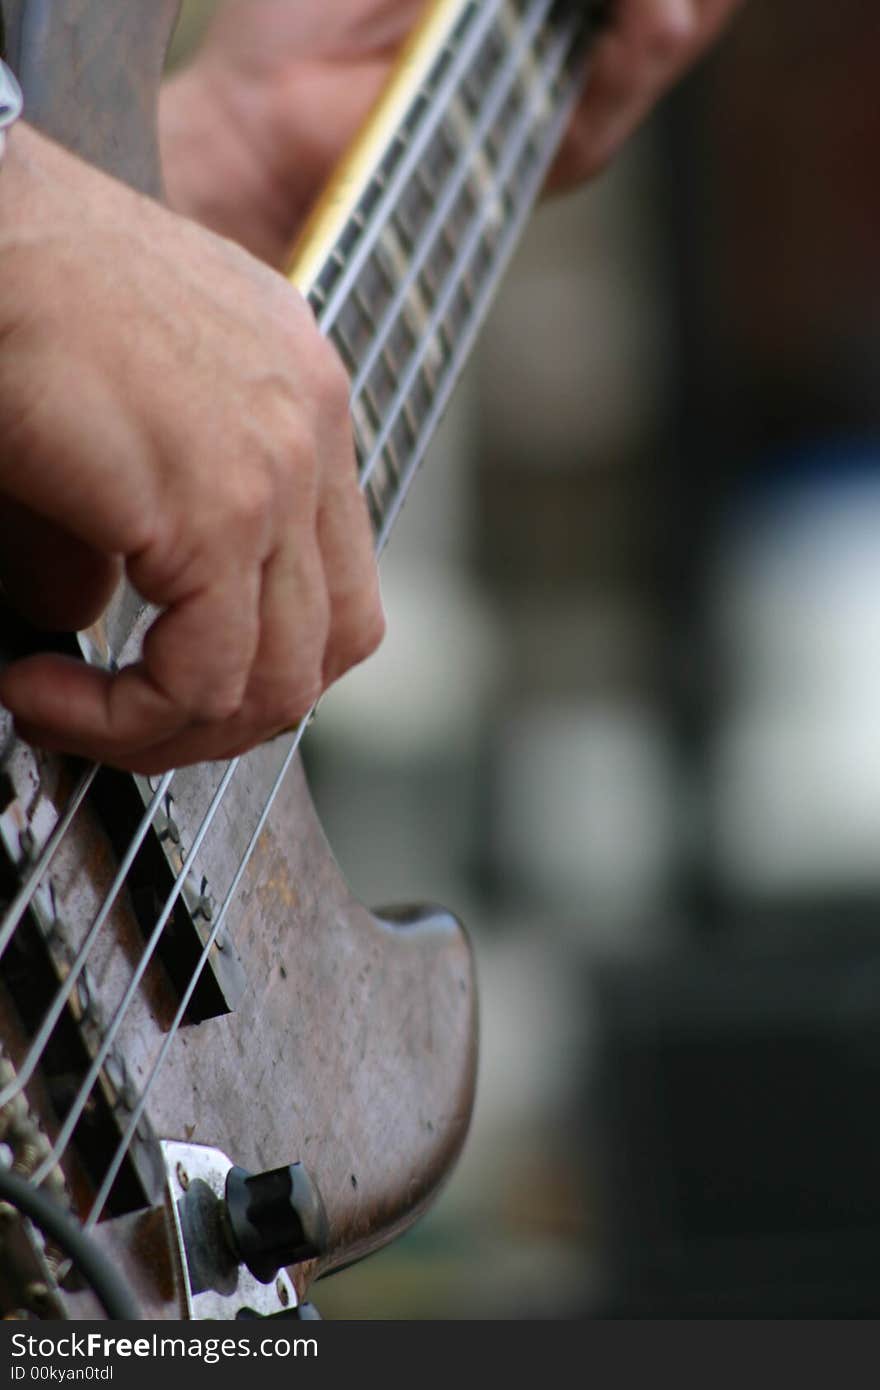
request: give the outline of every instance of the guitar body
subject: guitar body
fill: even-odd
[[[186,1317],[187,1307],[157,1139],[213,1147],[252,1172],[303,1161],[320,1189],[330,1234],[324,1254],[290,1270],[299,1298],[313,1278],[375,1249],[415,1219],[449,1170],[467,1133],[475,1079],[475,991],[470,947],[460,926],[443,911],[406,914],[394,923],[374,916],[351,897],[322,832],[297,760],[286,775],[213,951],[235,956],[235,985],[222,1007],[206,1008],[177,1031],[138,1128],[140,1186],[120,1191],[92,1233],[129,1277],[148,1317]],[[88,159],[149,193],[160,191],[155,108],[164,58],[177,10],[177,0],[3,0],[8,56],[20,73],[29,120]],[[138,795],[132,778],[117,777],[81,806],[50,871],[52,915],[69,957],[84,937],[118,866],[112,797]],[[62,760],[23,748],[4,725],[4,835],[19,881],[27,865],[27,836],[44,806],[62,812],[77,771]],[[108,1061],[127,1070],[127,1098],[109,1096],[117,1111],[138,1094],[170,1029],[181,992],[164,960],[153,959],[139,982]],[[284,747],[273,743],[246,759],[199,854],[199,872],[221,898],[268,793]],[[129,892],[122,893],[89,960],[86,1001],[76,1021],[92,1047],[128,985],[144,950],[144,933]],[[191,845],[221,773],[208,766],[177,775],[173,813],[180,846]],[[85,650],[121,657],[138,616],[137,598],[128,592],[84,642]],[[0,1042],[15,1066],[26,1052],[25,1010],[15,977],[0,981]],[[96,1181],[75,1141],[61,1161],[61,1178],[74,1213],[86,1215]],[[28,1104],[50,1142],[59,1128],[58,1082],[38,1073],[27,1087]],[[96,1306],[87,1292],[62,1294],[65,1313],[93,1317]],[[3,644],[6,657],[15,654],[17,639],[10,623]]]

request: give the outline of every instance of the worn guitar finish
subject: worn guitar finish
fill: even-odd
[[[230,1007],[178,1031],[138,1132],[141,1200],[117,1200],[117,1217],[93,1228],[131,1278],[147,1315],[179,1317],[186,1311],[176,1253],[167,1243],[156,1136],[215,1146],[241,1166],[260,1171],[302,1159],[320,1187],[329,1220],[329,1248],[319,1261],[298,1265],[293,1274],[300,1297],[314,1276],[373,1250],[411,1222],[431,1197],[459,1152],[469,1119],[475,1078],[475,990],[470,950],[460,926],[444,912],[423,914],[399,926],[380,920],[352,899],[322,834],[299,764],[287,775],[225,923],[225,950],[236,955],[240,988]],[[8,55],[20,72],[29,120],[88,159],[149,193],[160,187],[155,131],[157,88],[177,8],[176,0],[3,0]],[[116,867],[116,852],[90,799],[73,822],[51,872],[51,911],[69,957],[99,906]],[[41,806],[63,811],[75,773],[61,761],[17,746],[4,725],[4,821],[6,848],[20,875],[27,866],[31,822]],[[268,791],[282,751],[276,743],[254,754],[231,786],[198,862],[221,896]],[[142,978],[112,1054],[129,1073],[118,1103],[131,1102],[163,1042],[179,998],[166,969],[154,960]],[[143,932],[124,893],[89,964],[89,1007],[98,1020],[115,1006],[143,951]],[[190,845],[220,773],[192,770],[175,787],[175,830]],[[119,656],[138,604],[131,598],[90,637],[92,649]],[[87,1214],[96,1183],[75,1151],[62,1159],[63,1181],[80,1216]],[[59,1125],[46,1082],[38,1074],[28,1088],[28,1102],[51,1141]],[[3,1046],[16,1063],[26,1048],[5,1002],[9,981],[0,990]],[[82,1293],[65,1299],[66,1311],[90,1316],[95,1306]]]

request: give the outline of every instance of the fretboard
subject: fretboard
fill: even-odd
[[[585,47],[605,6],[588,0],[437,0],[401,74],[406,94],[380,111],[381,142],[350,164],[313,228],[292,274],[307,294],[322,328],[337,348],[351,375],[353,420],[362,481],[380,551],[454,387],[495,290],[544,181],[583,79]]]

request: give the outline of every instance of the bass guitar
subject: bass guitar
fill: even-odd
[[[0,716],[0,1186],[3,1251],[0,1304],[7,1317],[131,1316],[123,1283],[146,1318],[302,1315],[313,1280],[378,1248],[411,1224],[433,1198],[460,1151],[472,1109],[476,1063],[476,995],[470,948],[460,923],[443,909],[416,906],[368,912],[348,891],[321,831],[297,755],[306,725],[242,758],[147,778],[37,752],[15,739],[8,716]],[[373,115],[301,235],[290,272],[348,367],[361,479],[381,552],[548,169],[583,79],[584,54],[600,8],[583,0],[431,0]],[[21,79],[29,120],[89,160],[156,197],[162,192],[155,136],[157,95],[178,0],[3,0],[7,57]],[[135,659],[153,613],[124,585],[99,623],[75,639],[83,659],[113,667]],[[1,626],[4,657],[27,650],[30,635],[8,615]]]

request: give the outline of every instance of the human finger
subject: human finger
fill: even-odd
[[[257,644],[257,597],[245,576],[237,590],[230,582],[168,609],[156,621],[145,639],[143,660],[113,673],[49,653],[14,662],[0,674],[0,699],[12,713],[23,736],[47,750],[62,751],[120,767],[133,767],[136,759],[197,723],[211,724],[233,718],[242,700]]]
[[[178,732],[174,737],[149,749],[128,764],[129,770],[155,772],[189,763],[237,756],[285,729],[294,727],[316,702],[322,690],[322,662],[329,624],[329,606],[322,559],[317,545],[304,528],[272,556],[265,566],[260,611],[260,640],[239,714],[220,725],[194,725]]]
[[[604,167],[676,77],[700,54],[743,0],[622,0],[613,10],[609,27],[597,40],[591,58],[586,91],[550,176],[549,189],[564,188],[592,176]]]
[[[359,486],[350,412],[350,384],[340,362],[333,356],[325,361],[322,393],[329,406],[322,417],[319,435],[321,489],[318,506],[317,533],[326,576],[330,610],[330,622],[322,669],[322,683],[324,688],[374,652],[384,636],[385,622],[381,603],[373,533],[364,496]]]

